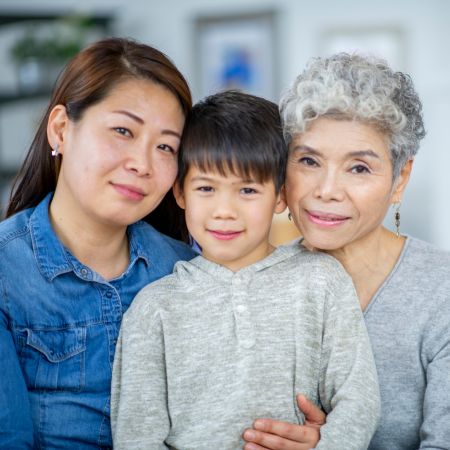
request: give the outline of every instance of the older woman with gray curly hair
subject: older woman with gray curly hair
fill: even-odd
[[[314,251],[324,251],[336,257],[352,277],[364,314],[378,370],[382,405],[380,424],[369,446],[372,450],[450,449],[450,255],[418,239],[401,234],[400,205],[424,131],[421,103],[408,75],[392,70],[383,60],[340,53],[328,58],[315,58],[281,99],[281,111],[286,139],[291,150],[287,169],[286,194],[290,212],[303,237],[302,244]],[[320,426],[325,420],[324,414],[304,397],[299,395],[298,402],[306,417],[305,425],[294,425],[267,419],[256,419],[253,428],[245,431],[246,450],[283,449],[302,450],[314,447],[320,436]],[[395,207],[395,233],[382,226],[390,204]]]

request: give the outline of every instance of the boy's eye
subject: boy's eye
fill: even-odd
[[[131,131],[129,129],[122,127],[115,127],[114,130],[118,133],[124,136],[131,137],[132,135]]]
[[[213,192],[213,188],[210,186],[200,186],[195,189],[201,192],[210,193],[208,192]]]
[[[247,195],[253,194],[257,193],[257,190],[253,188],[247,187],[245,187],[240,190],[242,194]]]

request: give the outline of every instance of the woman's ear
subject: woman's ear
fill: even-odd
[[[50,112],[48,121],[47,126],[47,135],[48,141],[51,147],[54,148],[58,145],[58,153],[63,154],[64,152],[64,145],[65,135],[69,124],[69,120],[65,106],[61,105],[56,105]]]
[[[413,159],[408,160],[401,170],[399,175],[396,181],[391,199],[391,203],[397,203],[401,202],[404,191],[408,183],[412,169],[413,165]]]
[[[173,188],[173,192],[176,202],[180,208],[185,209],[185,200],[183,191],[178,181],[178,180],[174,182]]]
[[[284,212],[287,206],[286,197],[285,186],[283,185],[280,190],[279,194],[278,194],[274,212],[277,214]]]

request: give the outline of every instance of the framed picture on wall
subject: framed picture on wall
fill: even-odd
[[[200,98],[227,89],[237,89],[272,100],[276,99],[275,46],[275,15],[272,11],[252,14],[244,14],[215,17],[198,17],[195,22],[196,38],[196,91]]]
[[[357,52],[364,54],[371,54],[384,59],[393,67],[399,70],[406,70],[405,38],[403,30],[399,27],[393,26],[381,26],[379,27],[355,27],[333,28],[325,30],[321,33],[319,41],[319,53],[323,56],[327,56],[336,52],[345,51],[350,53]]]

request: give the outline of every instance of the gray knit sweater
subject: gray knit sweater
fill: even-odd
[[[379,393],[373,358],[358,301],[351,281],[337,261],[327,255],[309,252],[297,245],[278,248],[265,259],[235,273],[200,256],[189,262],[176,263],[175,273],[144,288],[133,302],[123,321],[114,364],[111,409],[111,417],[115,449],[239,449],[244,445],[240,434],[258,417],[268,417],[299,423],[304,419],[296,406],[295,393],[304,393],[329,412],[317,449],[349,450],[366,448],[376,427],[379,413]]]
[[[365,312],[365,319],[372,345],[379,376],[382,405],[382,412],[380,425],[371,443],[370,450],[446,450],[450,449],[450,253],[441,251],[420,240],[407,238],[403,251],[394,269],[375,295]]]

